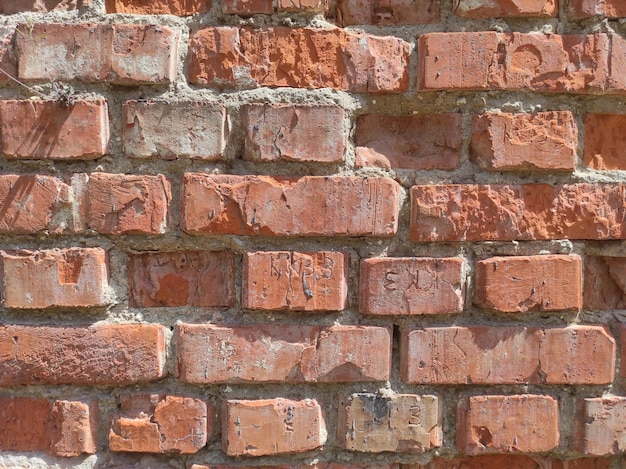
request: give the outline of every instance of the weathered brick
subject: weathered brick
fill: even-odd
[[[70,213],[72,199],[70,193],[70,187],[61,180],[55,177],[44,175],[10,174],[8,175],[0,175],[0,199],[2,203],[0,211],[0,233],[21,234],[32,234],[40,232],[45,232],[58,234],[68,231],[71,227],[71,217]]]
[[[256,14],[272,14],[274,11],[273,4],[273,0],[222,0],[222,9],[224,14],[236,14],[246,16]]]
[[[494,257],[476,262],[476,274],[474,303],[480,307],[503,312],[554,311],[573,309],[580,309],[582,305],[582,277],[581,258],[576,255],[541,255],[537,256]]]
[[[463,272],[463,260],[459,258],[371,258],[361,261],[360,288],[360,312],[364,314],[379,315],[413,315],[459,313],[464,310],[465,284]]]
[[[32,12],[43,13],[53,11],[68,11],[77,9],[91,4],[92,0],[7,0],[3,0],[0,6],[0,14],[5,15],[16,14],[24,12]]]
[[[107,104],[105,100],[78,100],[74,104],[66,106],[60,103],[49,101],[19,100],[10,100],[0,101],[0,153],[7,159],[70,159],[85,160],[98,158],[106,154],[109,137],[109,128]]]
[[[243,308],[273,311],[340,311],[345,308],[348,288],[347,254],[331,251],[307,252],[274,251],[248,253],[244,254],[242,289],[242,304]]]
[[[252,382],[329,382],[384,381],[390,377],[391,347],[391,332],[388,328],[363,326],[335,326],[327,327],[292,325],[221,326],[184,324],[178,326],[177,372],[179,380],[198,384]]]
[[[129,261],[129,302],[132,307],[186,306],[225,307],[233,306],[235,300],[235,265],[234,254],[230,251],[204,252],[200,251],[185,251],[181,252],[165,252],[131,255]]]
[[[346,135],[343,130],[344,110],[337,106],[309,106],[257,104],[252,104],[242,107],[242,122],[245,132],[245,142],[244,159],[254,161],[273,161],[282,160],[289,161],[340,162],[345,160]]]
[[[564,35],[482,32],[453,33],[431,33],[420,36],[418,42],[419,63],[418,68],[418,86],[420,90],[489,89],[524,89],[545,92],[599,92],[626,91],[626,77],[621,75],[626,66],[624,58],[618,59],[626,41],[617,34]]]
[[[106,13],[121,13],[151,15],[166,14],[181,16],[186,16],[208,12],[211,7],[211,0],[105,0]]]
[[[222,412],[222,442],[223,450],[230,456],[237,456],[241,455],[254,456],[272,455],[283,453],[299,453],[315,449],[323,445],[326,439],[326,429],[320,406],[315,400],[309,399],[297,401],[279,398],[260,400],[226,400]]]
[[[138,383],[158,379],[164,376],[165,344],[163,327],[154,325],[114,325],[104,324],[87,327],[71,327],[12,325],[0,326],[0,386],[12,386],[32,384],[120,385]]]
[[[439,22],[440,16],[440,0],[338,0],[336,7],[336,15],[338,23],[343,26],[360,25],[409,25]]]
[[[583,305],[585,309],[597,310],[626,309],[626,258],[599,256],[586,256],[584,264],[584,278],[583,297],[584,301]]]
[[[557,16],[558,12],[558,5],[556,0],[459,0],[454,7],[454,12],[458,15],[467,18],[517,17],[550,17]]]
[[[190,41],[190,55],[189,76],[192,84],[200,86],[234,87],[254,87],[259,86],[309,88],[331,88],[354,92],[387,93],[408,91],[408,43],[396,37],[381,37],[335,29],[322,29],[275,27],[258,30],[229,27],[210,27],[192,34]]]
[[[581,453],[600,456],[625,453],[626,449],[626,398],[611,396],[612,397],[590,398],[580,399],[578,403],[578,411],[575,417],[574,437],[572,441],[572,449]]]
[[[110,451],[137,452],[192,454],[203,448],[212,432],[212,419],[207,417],[213,413],[212,408],[203,401],[195,398],[152,394],[150,395],[125,395],[120,398],[120,410],[114,414],[108,437]]]
[[[450,459],[436,458],[429,463],[424,465],[416,464],[412,464],[402,465],[402,469],[492,469],[496,468],[517,469],[610,469],[611,465],[610,459],[600,458],[587,458],[562,460],[549,458],[542,458],[523,455],[505,455],[490,454]]]
[[[185,173],[184,178],[181,227],[188,233],[284,236],[332,236],[336,235],[359,236],[391,236],[397,231],[399,185],[392,179],[331,176],[327,177],[306,176],[298,179],[285,177],[216,175],[197,173]]]
[[[583,156],[583,162],[588,168],[599,170],[622,170],[626,169],[626,159],[624,156],[624,148],[626,145],[626,138],[624,135],[623,130],[626,125],[626,114],[610,114],[588,113],[584,117],[584,126],[585,138]]]
[[[17,77],[17,61],[14,52],[14,38],[16,34],[16,28],[13,26],[0,26],[0,70],[4,71],[4,73],[0,72],[0,83],[11,82],[12,81],[7,74],[14,78]],[[2,13],[4,6],[0,4],[0,14],[9,14],[7,13]],[[15,0],[19,2],[22,0]]]
[[[324,12],[328,10],[328,0],[277,0],[277,8],[278,12]]]
[[[569,0],[569,13],[572,18],[584,18],[598,15],[611,18],[626,17],[626,4],[621,0],[605,0],[601,1],[595,0]]]
[[[581,183],[577,184],[472,185],[474,184],[413,186],[411,190],[411,217],[410,238],[415,241],[463,241],[557,239],[622,239],[626,237],[626,213],[625,209],[626,187],[622,184],[601,184]]]
[[[301,461],[299,461],[294,464],[286,465],[256,466],[219,464],[203,465],[193,464],[187,468],[190,469],[400,469],[399,464],[374,464],[370,463],[364,464],[351,464],[332,462],[326,462],[308,463]]]
[[[339,406],[338,438],[340,443],[347,450],[367,452],[424,452],[441,446],[443,441],[442,416],[438,397],[429,395],[399,394],[385,395],[360,393],[351,395]]]
[[[472,123],[471,156],[473,161],[483,168],[492,171],[516,171],[523,170],[572,171],[576,168],[577,156],[578,132],[574,117],[570,111],[554,111],[530,114],[524,113],[515,114],[507,113],[489,113],[474,116]]]
[[[226,111],[223,105],[203,102],[186,102],[180,103],[127,101],[123,106],[123,132],[124,150],[127,155],[137,158],[162,158],[166,159],[193,158],[208,160],[217,160],[222,159],[227,134]]]
[[[0,428],[0,450],[7,451],[42,451],[56,456],[67,457],[72,457],[84,454],[94,454],[97,449],[97,406],[91,402],[58,400],[52,401],[43,398],[9,397],[0,397],[0,421],[4,422]]]
[[[26,250],[6,252],[0,251],[1,266],[0,279],[2,286],[2,297],[4,306],[11,308],[22,308],[31,309],[53,307],[87,307],[102,306],[107,303],[108,270],[105,251],[100,248],[71,248],[40,251],[30,251]]]
[[[624,345],[626,342],[626,325],[621,323],[618,327],[619,334],[620,350],[621,350],[620,357],[620,364],[626,364],[626,348]],[[620,373],[622,378],[626,378],[626,366],[622,365],[620,367]]]
[[[122,24],[85,24],[38,23],[31,25],[19,25],[20,34],[16,35],[19,52],[18,72],[20,80],[77,80],[85,82],[106,82],[125,85],[169,83],[175,79],[179,33],[165,26]]]
[[[466,327],[440,327],[417,330],[403,330],[401,337],[401,377],[407,383],[430,384],[510,384],[531,383],[554,384],[609,384],[614,378],[616,348],[615,341],[604,326],[576,326],[564,328],[470,326]]]
[[[155,176],[96,173],[91,173],[86,183],[80,191],[84,191],[85,200],[80,211],[82,220],[79,224],[84,229],[92,230],[105,234],[157,234],[164,233],[167,226],[169,205],[171,201],[170,182],[162,175]]]
[[[359,117],[356,124],[355,149],[357,166],[370,166],[421,170],[430,169],[451,170],[459,168],[462,130],[462,119],[460,113],[439,114],[404,116],[393,116],[378,114],[367,114]]]
[[[460,403],[457,422],[457,445],[459,450],[471,454],[487,452],[545,452],[556,448],[559,443],[559,417],[558,402],[550,396],[534,395],[515,395],[511,396],[471,396]]]

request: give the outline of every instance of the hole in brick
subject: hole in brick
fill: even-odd
[[[77,284],[83,264],[83,258],[79,253],[70,251],[63,254],[63,259],[58,263],[59,279],[61,284]]]
[[[479,443],[485,447],[489,446],[493,440],[492,434],[490,433],[489,429],[483,426],[476,429],[476,434],[478,438]]]

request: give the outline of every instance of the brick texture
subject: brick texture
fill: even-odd
[[[440,0],[394,0],[390,1],[372,0],[339,0],[336,6],[337,10],[336,14],[338,22],[343,26],[360,25],[405,25],[435,23],[440,19]]]
[[[595,16],[597,15],[611,18],[626,17],[626,5],[619,0],[606,0],[602,2],[598,2],[594,0],[571,0],[569,3],[569,12],[572,17],[577,18],[582,18]]]
[[[455,5],[454,10],[457,15],[468,18],[516,17],[549,17],[558,15],[558,4],[556,0],[472,0],[459,0]]]
[[[184,16],[198,14],[207,12],[211,6],[211,0],[159,0],[155,1],[149,0],[105,0],[106,9],[107,13],[123,13],[149,15],[168,14],[173,15]]]
[[[590,455],[606,455],[623,453],[626,443],[626,425],[624,425],[624,418],[626,411],[626,399],[619,397],[604,397],[600,398],[587,398],[578,402],[578,427],[575,431],[575,438],[573,442],[573,448],[577,451]]]
[[[624,160],[622,149],[626,141],[620,130],[626,123],[626,115],[616,114],[609,114],[589,113],[584,116],[584,122],[585,142],[583,154],[583,162],[588,168],[599,170],[622,170],[626,169],[626,163]]]
[[[585,308],[595,310],[625,309],[626,301],[626,285],[624,282],[624,273],[626,269],[626,258],[602,256],[586,256],[584,266],[584,291],[583,295]]]
[[[5,0],[0,7],[0,15],[8,15],[29,12],[43,13],[53,11],[68,11],[87,6],[91,3],[92,0],[30,0]]]

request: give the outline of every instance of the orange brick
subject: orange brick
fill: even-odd
[[[626,4],[620,0],[605,0],[601,1],[595,0],[569,0],[569,13],[572,18],[582,18],[596,16],[603,16],[611,18],[626,17]]]
[[[602,256],[586,256],[585,259],[583,296],[585,309],[599,310],[626,309],[626,270],[626,258]]]
[[[87,307],[102,306],[107,303],[108,276],[105,251],[100,248],[72,248],[59,250],[0,252],[3,302],[6,307],[32,309],[52,307]]]
[[[211,7],[211,0],[105,0],[106,10],[107,13],[120,13],[135,14],[152,15],[167,14],[181,16],[186,16],[208,12]]]
[[[71,327],[12,325],[0,326],[0,386],[7,386],[51,384],[98,385],[125,385],[150,381],[164,377],[165,345],[165,328],[154,325],[116,325],[104,324],[87,327]]]
[[[459,258],[371,258],[361,261],[360,288],[360,312],[364,314],[377,315],[413,315],[459,313],[464,310],[465,284],[463,273],[463,260]]]
[[[222,9],[224,14],[237,14],[243,16],[258,14],[272,14],[274,11],[273,4],[273,0],[222,0]]]
[[[327,177],[306,176],[298,179],[261,176],[214,175],[198,173],[184,173],[181,228],[189,233],[283,236],[389,236],[397,232],[399,185],[392,179],[331,176]]]
[[[584,117],[584,125],[585,139],[583,155],[583,162],[588,168],[599,170],[622,170],[626,169],[626,160],[623,149],[626,144],[626,137],[621,133],[626,123],[626,114],[610,114],[588,113]]]
[[[277,12],[327,12],[329,0],[277,0]]]
[[[341,26],[362,25],[409,25],[439,22],[440,16],[440,0],[338,0],[336,8],[337,21]]]
[[[468,453],[497,452],[501,453],[514,452],[547,452],[557,447],[559,443],[559,415],[558,402],[550,396],[532,395],[516,395],[511,396],[473,396],[461,402],[459,406],[457,425],[457,443],[459,450]]]
[[[251,382],[329,382],[382,381],[389,379],[391,356],[391,332],[388,328],[363,326],[334,326],[328,327],[289,325],[220,326],[214,325],[186,325],[178,325],[177,371],[179,380],[199,384]]]
[[[454,10],[457,15],[467,18],[517,17],[553,17],[558,15],[558,5],[556,0],[463,0],[459,0],[455,5]]]
[[[228,456],[259,456],[286,453],[298,453],[312,450],[324,445],[326,438],[326,429],[320,406],[315,400],[309,399],[297,401],[279,398],[260,400],[231,400],[225,401],[222,413],[222,447]]]
[[[2,5],[0,5],[0,14],[5,15],[16,14],[24,12],[30,12],[43,13],[53,11],[71,11],[91,4],[91,0],[61,0],[45,1],[43,2],[39,0],[3,0]]]
[[[348,288],[347,255],[343,253],[330,251],[310,252],[272,251],[247,253],[244,255],[242,288],[242,304],[243,308],[271,311],[340,311],[345,308]]]

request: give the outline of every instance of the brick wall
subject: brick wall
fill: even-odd
[[[626,6],[618,0],[0,0],[0,468],[156,468],[427,469],[464,468],[606,469],[622,467],[626,441],[626,245]]]

